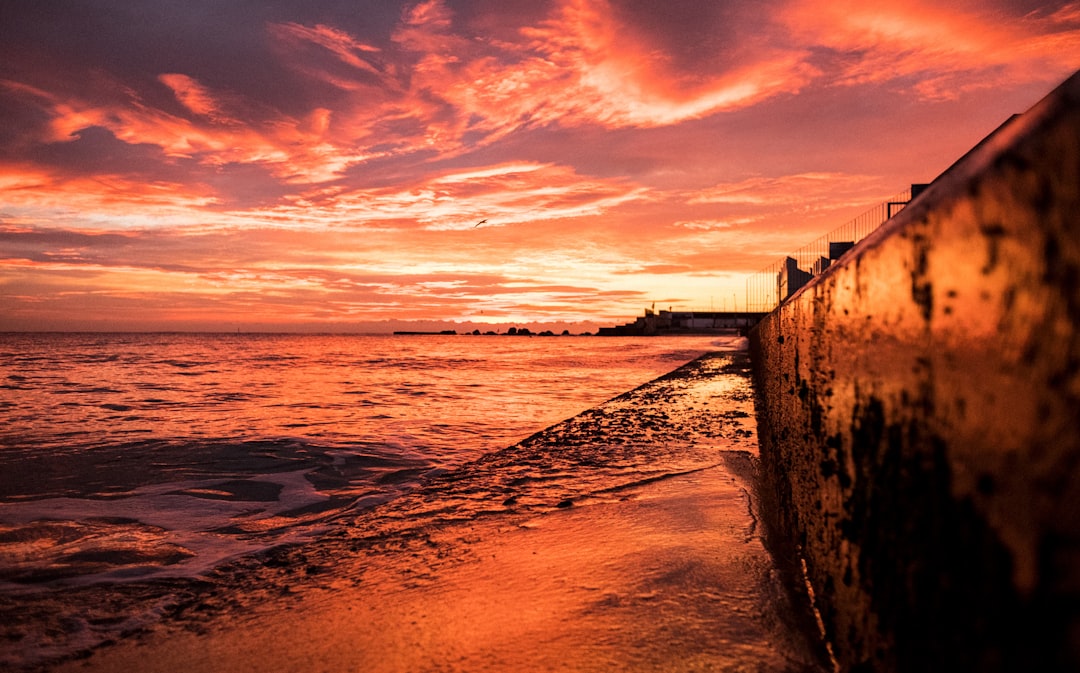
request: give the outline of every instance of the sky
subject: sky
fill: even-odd
[[[211,330],[379,331],[407,326],[608,325],[630,321],[647,307],[704,310],[745,309],[746,277],[915,183],[928,182],[1012,114],[1025,111],[1080,67],[1080,2],[886,0],[879,2],[628,0],[272,0],[82,1],[0,2],[0,330]]]

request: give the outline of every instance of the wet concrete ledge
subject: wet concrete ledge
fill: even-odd
[[[761,323],[751,334],[764,484],[775,539],[804,560],[828,640],[842,671],[1080,671],[1080,158],[1080,72],[1029,111],[1013,119],[960,160],[905,209]]]

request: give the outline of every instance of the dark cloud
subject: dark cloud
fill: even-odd
[[[80,265],[89,270],[94,267],[120,267],[154,269],[179,273],[200,273],[206,271],[205,260],[186,256],[183,246],[178,246],[174,236],[160,232],[149,231],[117,233],[102,233],[73,230],[5,228],[0,224],[0,259],[23,260],[44,264],[63,263],[68,271],[73,271]]]
[[[159,145],[150,143],[129,143],[119,140],[110,130],[91,125],[76,132],[70,141],[39,144],[12,151],[9,156],[51,169],[54,174],[72,177],[91,175],[124,177],[139,183],[171,183],[188,189],[205,187],[208,196],[216,197],[212,209],[227,210],[263,207],[278,203],[285,195],[295,192],[295,188],[282,182],[266,165],[234,162],[220,165],[205,165],[191,158],[168,156]]]
[[[784,3],[766,0],[751,3],[728,0],[705,2],[698,0],[671,0],[660,3],[649,0],[612,0],[611,7],[616,17],[640,35],[646,45],[651,46],[659,56],[669,59],[675,70],[697,77],[705,72],[742,65],[759,55],[759,50],[778,40],[778,32],[772,24],[772,9]]]
[[[58,0],[47,2],[4,3],[4,40],[0,41],[0,71],[5,77],[52,86],[62,84],[71,93],[96,101],[111,94],[101,84],[107,80],[129,88],[150,105],[179,113],[169,91],[156,81],[160,74],[177,72],[196,78],[211,88],[232,91],[288,114],[303,114],[314,101],[338,95],[332,88],[298,75],[281,62],[267,35],[268,24],[290,21],[304,23],[328,22],[368,39],[385,43],[402,10],[396,4],[376,1],[324,1],[300,3],[268,0],[182,0],[143,2],[128,2],[113,0]],[[87,79],[87,72],[98,74]]]
[[[122,175],[136,177],[146,182],[162,181],[182,183],[191,181],[198,168],[193,161],[174,158],[166,156],[159,145],[148,143],[129,143],[118,140],[110,130],[95,126],[91,126],[76,131],[71,141],[40,144],[17,156],[70,175]]]
[[[230,163],[211,168],[200,176],[218,197],[217,202],[212,208],[218,210],[238,210],[265,207],[281,203],[284,196],[295,193],[296,188],[283,182],[273,175],[272,171],[264,165],[239,163]]]
[[[19,156],[35,145],[34,139],[41,137],[48,124],[49,117],[43,109],[34,105],[27,105],[24,99],[8,90],[0,82],[0,156]]]
[[[51,261],[53,255],[65,250],[72,251],[108,250],[114,251],[130,249],[136,241],[136,237],[128,234],[104,233],[93,234],[80,231],[60,230],[32,230],[4,228],[0,224],[0,258],[9,259],[24,259],[41,262]]]

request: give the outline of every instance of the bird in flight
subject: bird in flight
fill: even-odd
[[[486,218],[481,220],[474,225],[474,228],[478,227],[483,224],[486,223],[487,223],[488,220]]]

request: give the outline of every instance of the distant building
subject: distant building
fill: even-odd
[[[785,258],[783,266],[777,276],[777,295],[781,303],[806,284],[814,277],[823,273],[835,261],[841,258],[846,252],[854,247],[854,241],[842,241],[840,242],[830,242],[828,245],[829,257],[820,256],[813,263],[809,271],[800,269],[796,259],[789,256]]]
[[[837,260],[850,249],[854,247],[855,243],[852,241],[843,241],[839,242],[829,242],[829,260],[833,261]]]
[[[790,256],[785,258],[783,266],[777,277],[778,296],[781,302],[785,300],[810,281],[813,276],[811,273],[798,268],[798,263],[796,259]]]
[[[613,327],[601,327],[597,334],[601,336],[645,336],[660,335],[734,333],[743,332],[756,324],[766,314],[761,312],[713,311],[681,311],[663,310],[657,311],[646,308],[643,316],[636,318],[635,322]]]
[[[814,263],[812,269],[812,275],[817,276],[824,272],[830,265],[832,260],[826,257],[819,257]]]

